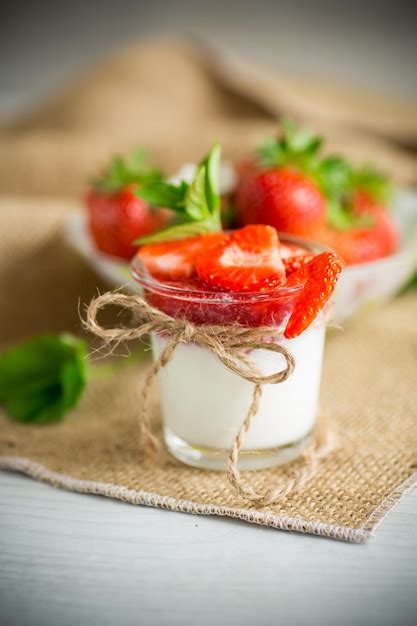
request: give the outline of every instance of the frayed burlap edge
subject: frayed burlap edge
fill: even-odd
[[[274,528],[280,530],[292,531],[320,536],[356,543],[363,543],[371,537],[376,527],[380,524],[387,514],[417,483],[417,472],[396,487],[369,516],[362,527],[356,529],[315,521],[311,521],[296,517],[276,515],[243,508],[232,508],[221,506],[199,504],[189,500],[184,500],[145,491],[138,491],[112,484],[78,479],[52,471],[38,463],[25,458],[17,457],[0,457],[0,469],[19,472],[46,483],[74,492],[105,496],[133,504],[165,509],[199,515],[214,515],[235,518],[251,523]]]

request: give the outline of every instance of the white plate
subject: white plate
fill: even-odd
[[[417,267],[417,192],[404,190],[397,193],[393,203],[393,213],[402,237],[402,246],[398,252],[384,259],[345,268],[340,278],[335,292],[332,319],[335,323],[340,323],[359,313],[367,310],[395,295],[414,273]],[[137,291],[136,286],[130,275],[129,264],[109,255],[97,251],[88,233],[83,212],[74,212],[68,219],[65,225],[65,235],[68,242],[112,287],[125,287],[131,291]]]

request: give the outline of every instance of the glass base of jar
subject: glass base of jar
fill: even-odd
[[[223,471],[227,470],[228,458],[231,451],[225,450],[193,446],[177,436],[170,429],[165,428],[164,432],[165,442],[170,453],[178,460],[188,465],[202,469]],[[239,469],[243,471],[248,470],[258,470],[270,468],[288,463],[298,458],[306,446],[311,442],[312,434],[308,433],[305,437],[295,442],[282,446],[268,449],[252,450],[244,450],[239,453]]]

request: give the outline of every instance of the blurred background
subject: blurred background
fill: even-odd
[[[188,0],[117,0],[86,1],[43,0],[33,3],[23,0],[3,0],[1,12],[0,63],[1,88],[0,93],[0,110],[3,117],[11,115],[36,102],[52,90],[65,84],[68,79],[100,59],[102,55],[138,39],[155,35],[194,36],[258,63],[303,73],[321,76],[341,82],[346,81],[383,93],[394,93],[399,97],[408,97],[417,94],[416,60],[417,56],[417,3],[405,0],[351,0],[345,3],[326,0],[295,1],[291,0],[214,0],[204,2]]]

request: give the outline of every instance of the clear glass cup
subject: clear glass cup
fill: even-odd
[[[191,285],[187,286],[159,282],[148,273],[139,258],[135,257],[132,263],[133,276],[142,288],[143,297],[153,306],[176,318],[184,318],[197,325],[208,324],[222,325],[267,326],[274,329],[274,341],[288,349],[295,358],[295,369],[289,378],[281,383],[264,385],[257,413],[247,434],[239,456],[239,469],[260,469],[282,464],[295,459],[309,442],[316,421],[325,335],[324,315],[320,315],[308,329],[294,339],[285,339],[279,332],[284,330],[301,288],[284,286],[267,293],[225,293],[202,290]],[[177,347],[171,360],[158,374],[165,442],[172,455],[186,464],[207,469],[225,470],[231,446],[249,409],[253,392],[253,384],[228,369],[207,348],[188,342]],[[285,369],[286,361],[282,354],[262,349],[251,351],[248,355],[264,376]],[[158,358],[168,341],[168,336],[153,333],[151,339],[154,360]],[[316,253],[323,251],[323,247],[294,238],[282,236],[281,241],[300,245]]]

